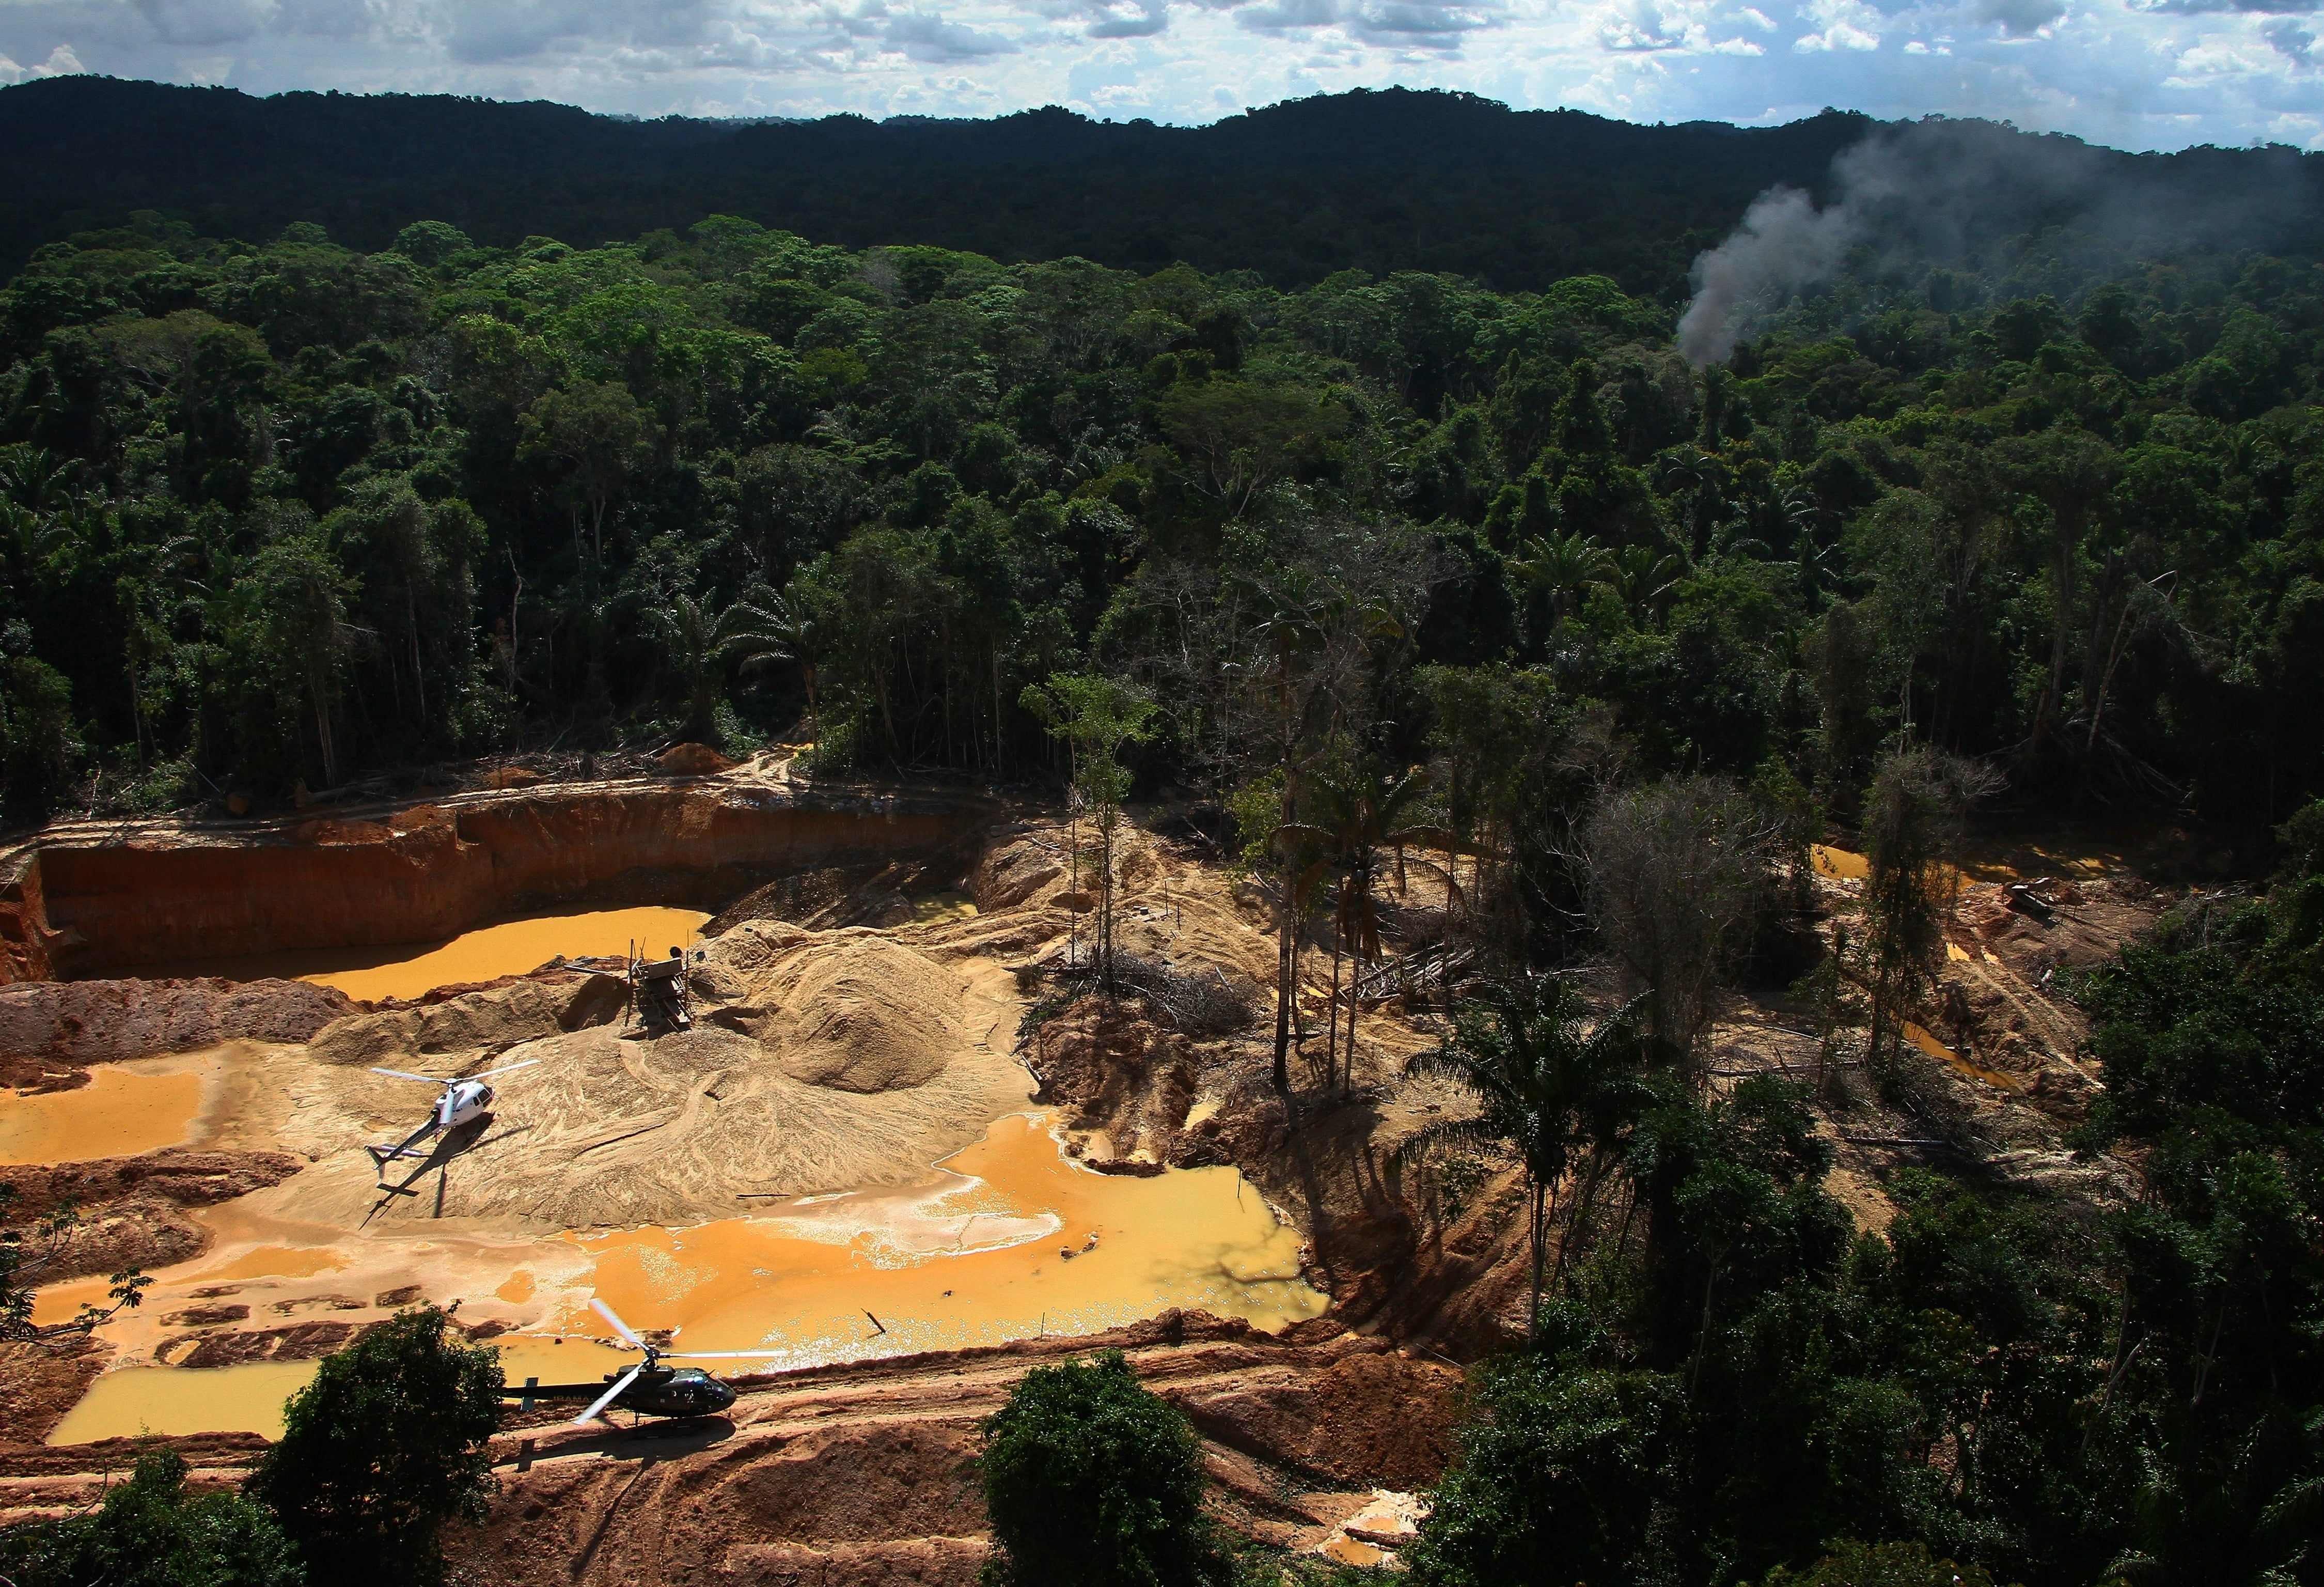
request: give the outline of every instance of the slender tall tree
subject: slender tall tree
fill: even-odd
[[[1398,1148],[1397,1161],[1407,1164],[1456,1146],[1506,1146],[1515,1149],[1524,1166],[1529,1209],[1528,1232],[1531,1275],[1528,1339],[1537,1341],[1546,1256],[1560,1188],[1580,1154],[1611,1149],[1652,1096],[1642,1082],[1651,1046],[1637,1020],[1645,1000],[1637,998],[1602,1019],[1592,1019],[1587,1002],[1569,981],[1553,976],[1529,976],[1487,986],[1457,1018],[1453,1034],[1438,1047],[1417,1055],[1406,1067],[1408,1076],[1449,1078],[1474,1094],[1480,1106],[1471,1116],[1441,1115]]]

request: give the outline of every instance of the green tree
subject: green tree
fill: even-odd
[[[128,1481],[109,1488],[97,1509],[58,1519],[37,1521],[0,1531],[0,1577],[19,1587],[300,1587],[306,1579],[291,1544],[267,1509],[230,1490],[188,1490],[188,1462],[175,1450],[165,1447],[141,1453]]]
[[[230,594],[233,611],[226,640],[244,669],[242,748],[260,763],[288,761],[294,770],[303,756],[284,753],[280,731],[290,726],[290,745],[297,745],[297,708],[302,702],[310,713],[326,786],[337,786],[343,767],[336,728],[346,660],[355,635],[346,621],[347,605],[357,591],[321,533],[303,523],[303,508],[293,527],[263,547],[244,568]]]
[[[338,1582],[394,1583],[441,1580],[439,1529],[454,1518],[481,1519],[494,1488],[487,1444],[499,1422],[503,1380],[495,1350],[462,1343],[447,1315],[429,1306],[401,1313],[324,1361],[315,1379],[289,1400],[283,1437],[261,1458],[250,1480],[249,1493],[273,1509],[314,1577]]]
[[[430,504],[419,494],[407,475],[382,475],[354,489],[351,503],[323,521],[322,530],[355,580],[366,628],[380,638],[386,654],[389,690],[400,718],[409,710],[423,743],[440,734],[453,697],[469,671],[475,594],[472,568],[483,548],[484,527],[466,503],[456,499]],[[430,677],[435,680],[435,705],[430,706]]]
[[[1933,1558],[1923,1543],[1907,1541],[1868,1545],[1843,1538],[1831,1545],[1831,1551],[1804,1572],[1778,1567],[1766,1577],[1765,1587],[1990,1587],[1991,1576],[1980,1565],[1961,1565],[1948,1558]]]
[[[1524,1165],[1529,1209],[1527,1231],[1531,1276],[1527,1338],[1538,1341],[1547,1251],[1561,1190],[1579,1154],[1610,1152],[1648,1097],[1641,1083],[1649,1049],[1637,1025],[1639,1000],[1595,1020],[1580,992],[1561,977],[1532,976],[1489,986],[1458,1016],[1451,1038],[1409,1060],[1406,1075],[1451,1078],[1476,1096],[1480,1107],[1472,1116],[1435,1118],[1399,1148],[1399,1161],[1416,1161],[1453,1144],[1489,1144],[1514,1148]]]
[[[1337,408],[1318,406],[1312,396],[1294,387],[1256,384],[1232,379],[1175,384],[1157,405],[1158,422],[1183,458],[1188,487],[1214,503],[1222,517],[1233,520],[1249,512],[1259,495],[1292,469],[1303,441],[1342,428],[1346,416]]]
[[[0,1341],[34,1342],[89,1333],[121,1311],[136,1307],[152,1280],[134,1268],[114,1272],[109,1278],[108,1306],[85,1301],[72,1319],[43,1324],[33,1322],[34,1297],[44,1269],[52,1268],[68,1251],[69,1236],[79,1222],[76,1204],[68,1199],[51,1207],[30,1224],[20,1224],[9,1215],[21,1193],[12,1185],[0,1185]]]
[[[404,226],[395,238],[395,250],[421,266],[431,267],[443,263],[454,254],[473,245],[467,235],[447,223],[437,220],[424,220]]]
[[[0,653],[0,809],[21,818],[43,817],[67,784],[83,748],[73,714],[71,685],[52,667],[32,656]]]
[[[1670,1540],[1661,1536],[1675,1490],[1671,1468],[1683,1444],[1683,1405],[1677,1383],[1663,1373],[1566,1369],[1545,1355],[1506,1356],[1478,1371],[1472,1415],[1461,1429],[1459,1448],[1416,1542],[1403,1553],[1407,1579],[1419,1587],[1626,1587],[1676,1579]]]
[[[586,383],[544,393],[524,416],[520,456],[560,475],[559,488],[588,512],[593,552],[600,566],[604,560],[604,527],[607,512],[632,475],[650,460],[652,424],[626,387],[608,383]],[[576,516],[576,551],[579,550],[578,520]]]
[[[1107,1351],[1089,1361],[1032,1369],[1017,1383],[1006,1405],[982,1424],[982,1447],[975,1463],[997,1548],[985,1577],[995,1584],[1074,1583],[1076,1587],[1188,1587],[1229,1582],[1232,1574],[1202,1513],[1203,1467],[1199,1444],[1182,1414],[1140,1384],[1120,1351]]]

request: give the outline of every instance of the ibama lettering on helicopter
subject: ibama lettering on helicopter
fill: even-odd
[[[490,1108],[496,1092],[488,1080],[537,1064],[539,1059],[529,1059],[466,1078],[436,1077],[374,1066],[374,1074],[416,1081],[443,1088],[427,1121],[401,1142],[392,1147],[366,1146],[365,1149],[382,1174],[394,1159],[427,1155],[414,1149],[421,1141],[478,1119]]]
[[[607,1381],[589,1384],[541,1385],[532,1381],[503,1389],[503,1397],[521,1400],[520,1409],[530,1410],[536,1400],[589,1398],[593,1402],[575,1420],[575,1426],[586,1425],[614,1406],[639,1414],[675,1418],[713,1416],[732,1407],[736,1397],[733,1389],[700,1369],[662,1367],[663,1358],[768,1360],[780,1353],[772,1350],[730,1352],[673,1352],[661,1350],[637,1335],[604,1301],[592,1298],[591,1306],[610,1324],[626,1344],[643,1352],[646,1360],[621,1374],[607,1374]]]

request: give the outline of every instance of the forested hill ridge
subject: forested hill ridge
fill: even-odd
[[[1280,289],[1309,285],[1339,269],[1452,271],[1505,291],[1541,289],[1567,275],[1601,272],[1632,292],[1669,303],[1685,295],[1688,263],[1771,184],[1829,189],[1833,155],[1874,135],[1919,130],[1832,111],[1787,126],[1633,125],[1572,111],[1522,112],[1466,94],[1386,90],[1290,101],[1196,128],[1095,122],[1056,107],[983,121],[844,116],[775,125],[602,117],[566,106],[454,98],[300,93],[259,99],[241,93],[74,76],[0,90],[0,265],[16,267],[39,245],[154,209],[214,237],[267,238],[295,221],[323,225],[345,245],[377,251],[414,220],[444,219],[486,245],[508,247],[538,234],[585,247],[726,214],[849,247],[918,243],[980,252],[1007,263],[1070,256],[1148,272],[1180,261],[1207,271],[1252,269]],[[2268,218],[2263,246],[2314,254],[2324,198],[2324,160],[2278,148],[2133,156],[1981,123],[1932,123],[1962,141],[1938,163],[1978,172],[1980,207],[2002,235],[2076,221],[2102,193],[2128,199],[2116,208],[2216,243],[2221,205]]]
[[[1021,265],[923,245],[852,251],[724,217],[586,250],[541,236],[494,249],[431,219],[365,254],[301,222],[257,246],[153,216],[49,245],[0,292],[0,619],[8,808],[177,807],[236,789],[264,800],[384,768],[556,743],[571,749],[816,731],[825,763],[1038,778],[1050,761],[1024,689],[1058,672],[1104,670],[1164,703],[1144,774],[1222,789],[1264,784],[1270,756],[1401,767],[1436,758],[1445,820],[1540,826],[1573,790],[1547,769],[1580,735],[1639,775],[1695,770],[1795,786],[1845,820],[1883,744],[1927,742],[1993,760],[2025,795],[2183,807],[2263,831],[2324,787],[2324,269],[2247,247],[2138,254],[2100,235],[2048,229],[1919,266],[1868,242],[1830,282],[1750,323],[1730,362],[1695,369],[1674,349],[1674,310],[1593,275],[1504,295],[1450,274],[1341,272],[1289,293],[1251,272],[1120,272],[1074,257]],[[1272,727],[1253,688],[1313,665],[1333,703]]]

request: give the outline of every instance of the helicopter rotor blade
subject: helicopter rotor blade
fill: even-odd
[[[664,1358],[705,1359],[743,1359],[761,1360],[772,1359],[786,1353],[784,1347],[768,1347],[760,1350],[716,1352],[658,1352],[658,1355]]]
[[[417,1081],[438,1086],[447,1086],[455,1083],[451,1080],[442,1077],[431,1076],[375,1066],[371,1071],[384,1075]]]
[[[593,1297],[590,1303],[593,1308],[613,1327],[621,1338],[633,1348],[652,1352],[652,1348],[629,1328],[627,1324],[601,1299]]]
[[[521,1069],[540,1063],[540,1059],[530,1059],[517,1063],[488,1070],[480,1074],[463,1077],[468,1080],[480,1080]]]
[[[627,1389],[644,1369],[644,1363],[631,1369],[619,1379],[597,1399],[573,1422],[575,1426],[586,1425],[595,1419]]]

